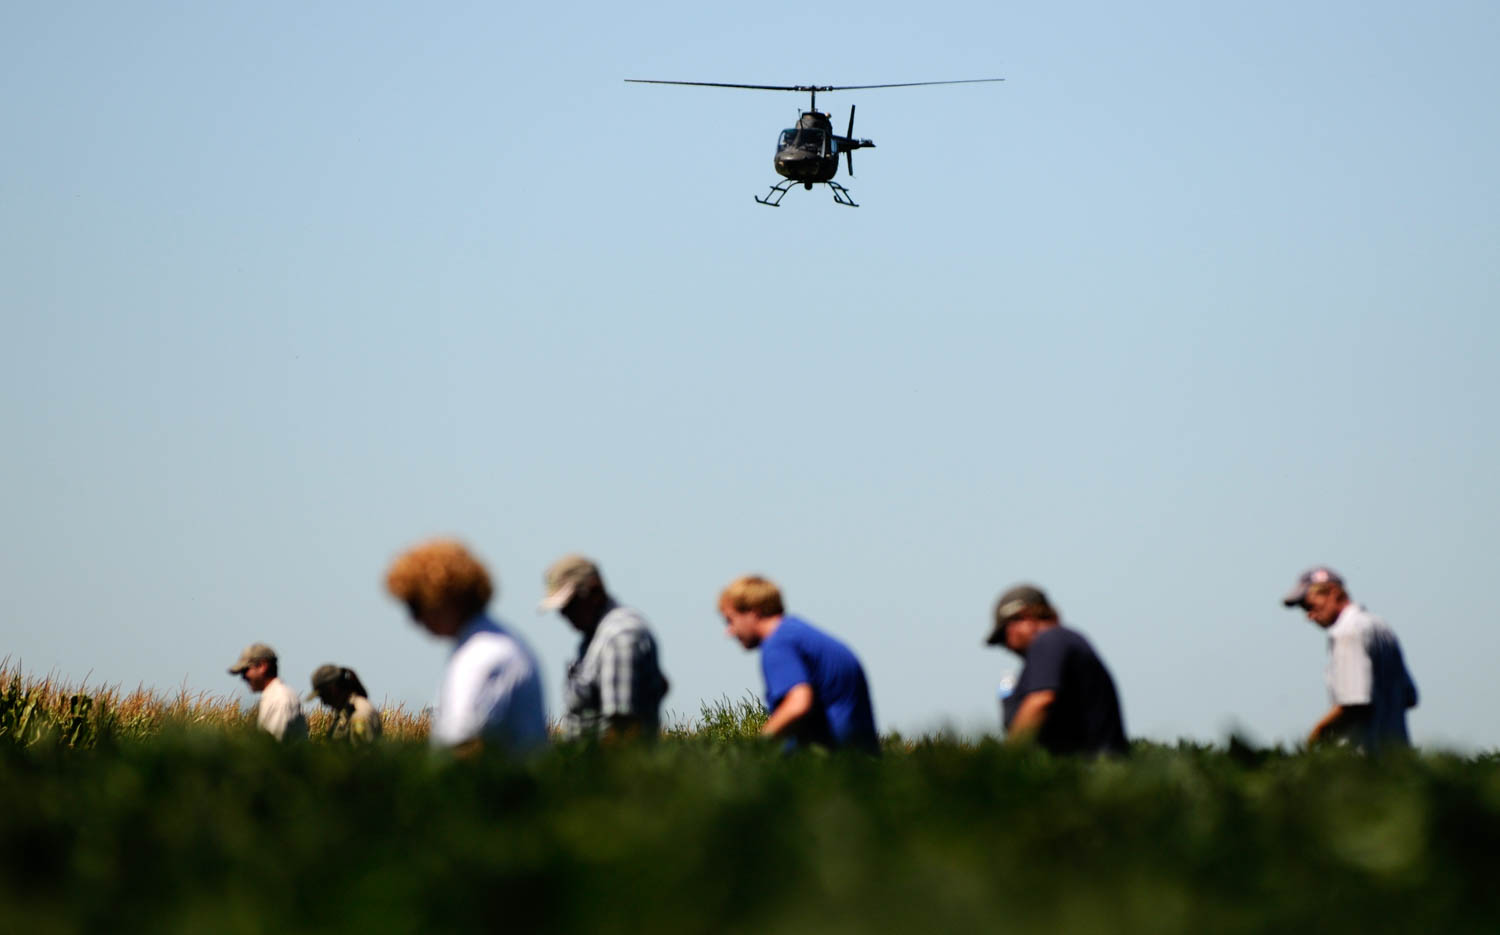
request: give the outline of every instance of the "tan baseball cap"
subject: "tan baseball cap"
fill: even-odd
[[[277,654],[269,645],[257,642],[244,649],[235,663],[228,671],[230,675],[239,675],[246,671],[252,664],[266,661],[273,662],[277,661]]]
[[[581,555],[569,554],[557,560],[547,569],[544,580],[547,594],[539,604],[539,611],[556,611],[565,606],[572,598],[579,588],[594,580],[602,586],[602,577],[595,562]]]

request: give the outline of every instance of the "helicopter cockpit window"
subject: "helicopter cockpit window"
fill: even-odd
[[[821,129],[801,128],[783,129],[777,149],[795,148],[801,150],[816,152],[822,152],[824,143],[824,133]]]

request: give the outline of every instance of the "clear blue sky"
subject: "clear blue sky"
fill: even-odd
[[[498,609],[541,654],[553,707],[573,639],[561,619],[534,614],[544,566],[565,550],[595,555],[614,590],[655,622],[677,712],[760,687],[757,661],[724,636],[713,606],[718,588],[737,573],[760,570],[782,582],[792,608],[851,643],[868,666],[882,727],[996,731],[995,686],[1018,660],[980,645],[996,593],[1021,579],[1040,582],[1113,667],[1133,735],[1221,739],[1233,724],[1264,741],[1298,739],[1325,709],[1322,633],[1277,601],[1300,569],[1326,561],[1399,633],[1424,698],[1411,723],[1419,742],[1470,749],[1499,747],[1492,581],[1500,516],[1499,343],[1500,8],[1492,3],[1051,4],[643,5],[52,3],[0,10],[0,303],[2,655],[63,678],[244,693],[223,671],[246,642],[270,641],[295,685],[326,660],[355,666],[376,695],[420,707],[432,698],[444,648],[418,633],[380,590],[386,562],[409,543],[442,532],[466,539],[500,577]],[[818,102],[879,146],[856,155],[855,210],[796,189],[776,211],[751,202],[771,184],[774,137],[806,103],[804,95],[627,85],[624,78],[850,85],[996,76],[1005,84],[832,93]]]

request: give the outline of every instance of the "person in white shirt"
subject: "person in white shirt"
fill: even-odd
[[[520,754],[545,745],[548,733],[539,668],[535,655],[516,634],[486,614],[494,590],[485,567],[460,543],[449,540],[435,540],[416,546],[397,557],[388,570],[385,584],[390,594],[405,604],[413,620],[435,636],[452,641],[452,649],[444,671],[430,733],[432,744],[468,754],[482,748]]]
[[[263,643],[255,643],[247,647],[228,671],[242,678],[253,691],[261,694],[257,712],[258,726],[280,741],[305,739],[308,734],[307,722],[302,712],[298,693],[278,678],[278,659],[274,649]]]
[[[1329,741],[1345,741],[1368,751],[1391,746],[1410,746],[1405,712],[1418,704],[1417,690],[1406,667],[1398,640],[1384,621],[1350,599],[1342,578],[1326,566],[1307,570],[1283,600],[1284,607],[1301,607],[1312,622],[1328,631],[1329,657],[1326,674],[1331,707],[1308,735],[1308,745]]]

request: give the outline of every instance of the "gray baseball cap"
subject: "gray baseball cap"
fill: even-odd
[[[246,671],[252,664],[265,661],[277,662],[277,654],[269,645],[258,642],[252,644],[243,650],[234,664],[228,671],[230,675],[239,675]]]
[[[1294,587],[1282,598],[1284,606],[1289,607],[1297,606],[1303,603],[1311,587],[1322,584],[1336,584],[1342,588],[1344,584],[1343,578],[1331,569],[1324,566],[1317,566],[1306,571],[1300,575]]]
[[[547,595],[539,604],[539,611],[556,611],[565,606],[579,589],[592,581],[602,586],[602,577],[597,566],[592,560],[577,554],[569,554],[555,561],[547,570],[544,578]]]
[[[333,664],[325,664],[318,667],[311,676],[312,691],[303,700],[311,701],[319,697],[320,691],[324,686],[338,681],[342,672],[341,667]]]
[[[1030,584],[1020,584],[1009,589],[1000,595],[994,609],[994,624],[986,641],[987,645],[1003,645],[1007,625],[1023,612],[1032,609],[1040,609],[1056,615],[1046,595],[1040,588]]]

